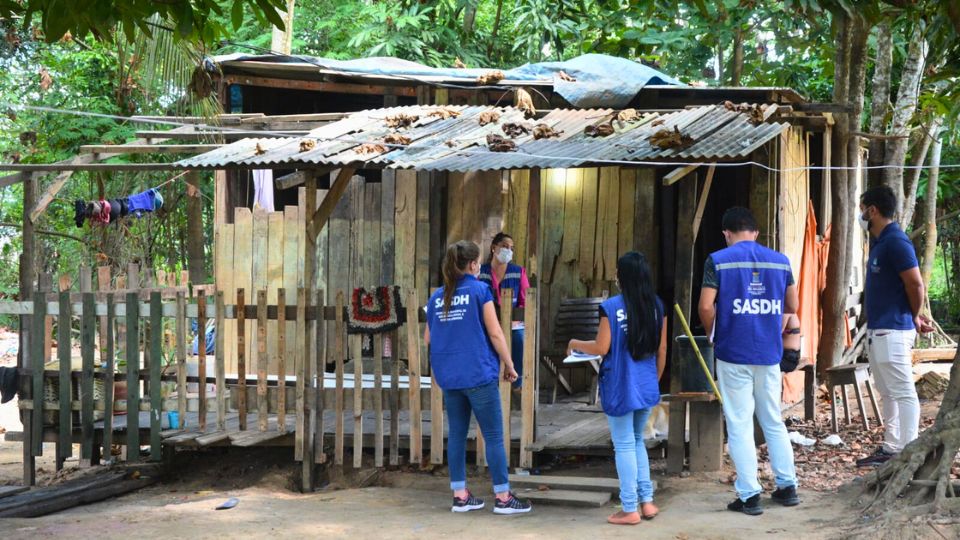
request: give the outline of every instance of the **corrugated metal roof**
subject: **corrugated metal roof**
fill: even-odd
[[[354,165],[362,167],[464,172],[468,171],[537,168],[567,168],[612,161],[642,161],[673,162],[692,160],[719,160],[744,157],[788,128],[790,124],[773,122],[755,123],[748,112],[727,109],[723,105],[698,107],[666,114],[644,112],[624,122],[617,119],[618,111],[607,109],[553,110],[540,119],[526,120],[522,111],[511,107],[449,106],[430,105],[387,108],[357,112],[343,119],[312,130],[306,137],[245,139],[179,162],[184,168],[259,168],[273,166],[289,168]],[[558,132],[558,136],[536,140],[531,132],[510,138],[503,130],[506,124],[520,124],[530,129],[542,123]],[[651,144],[650,137],[665,130],[680,133],[685,142],[678,146],[662,148]],[[516,145],[514,151],[502,152],[490,151],[487,142],[487,135],[498,135]],[[584,134],[585,128],[607,123],[614,131],[610,135],[593,137]],[[398,115],[416,118],[408,127],[389,128],[387,119]],[[409,144],[387,144],[383,139],[392,133],[409,139]],[[480,119],[499,114],[497,121],[480,125]]]

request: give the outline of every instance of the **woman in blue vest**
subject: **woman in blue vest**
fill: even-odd
[[[615,460],[619,479],[622,510],[608,517],[609,524],[634,525],[645,519],[653,519],[659,512],[653,501],[653,488],[643,433],[652,408],[660,401],[659,380],[665,367],[666,349],[666,328],[663,304],[656,295],[646,257],[638,252],[628,252],[617,261],[617,284],[622,293],[603,302],[600,307],[600,322],[596,339],[591,341],[570,340],[567,353],[574,350],[603,357],[599,383],[602,407],[607,416],[615,449]]]
[[[483,508],[484,501],[473,496],[466,486],[466,443],[471,411],[475,417],[486,442],[486,458],[496,496],[494,514],[521,514],[531,510],[530,503],[516,498],[509,489],[507,459],[504,446],[499,389],[500,362],[504,364],[505,380],[515,381],[517,376],[495,309],[490,289],[476,278],[480,268],[480,249],[474,242],[460,241],[447,247],[442,268],[444,285],[432,294],[427,305],[427,326],[424,333],[424,341],[430,348],[430,361],[434,377],[443,392],[448,423],[447,457],[453,495],[452,512],[466,512]]]
[[[490,287],[495,304],[499,306],[501,289],[512,289],[513,308],[525,308],[526,293],[530,286],[524,267],[512,263],[514,252],[514,240],[510,235],[500,231],[492,240],[486,263],[481,265],[479,279]],[[515,320],[511,325],[511,352],[518,378],[513,384],[514,388],[520,388],[522,380],[523,355],[525,332],[524,322]]]

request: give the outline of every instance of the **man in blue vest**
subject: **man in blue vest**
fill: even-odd
[[[885,430],[883,444],[871,455],[859,460],[856,464],[861,467],[879,466],[900,452],[906,444],[917,438],[919,426],[920,408],[913,378],[912,349],[917,332],[926,333],[933,330],[931,322],[920,314],[926,292],[919,268],[913,244],[893,219],[896,209],[896,196],[889,186],[877,186],[864,192],[861,197],[859,223],[870,235],[870,249],[866,272],[865,301],[868,332],[868,358],[882,403]]]
[[[760,497],[762,490],[758,480],[753,418],[755,412],[765,437],[777,488],[772,494],[772,500],[789,507],[799,504],[793,452],[781,414],[781,372],[783,317],[785,313],[796,313],[800,301],[787,256],[756,243],[758,232],[756,220],[747,208],[732,207],[722,217],[722,229],[728,247],[710,255],[706,261],[699,305],[699,315],[708,335],[713,335],[717,374],[728,434],[728,451],[737,471],[735,486],[738,498],[728,505],[728,509],[751,515],[763,514]]]

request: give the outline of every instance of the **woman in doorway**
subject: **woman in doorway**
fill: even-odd
[[[659,380],[665,367],[666,349],[666,322],[663,304],[656,295],[648,264],[643,254],[629,251],[617,261],[617,285],[622,293],[603,302],[600,307],[600,322],[595,340],[587,341],[573,339],[569,342],[568,353],[573,350],[603,357],[599,382],[602,407],[607,416],[615,451],[615,458],[620,486],[621,511],[608,517],[609,524],[632,525],[657,516],[659,510],[653,503],[653,488],[643,434],[652,407],[660,401]]]
[[[509,489],[507,457],[505,453],[499,392],[500,362],[504,365],[504,378],[514,382],[517,377],[496,313],[490,289],[477,279],[480,268],[480,249],[474,242],[460,241],[447,247],[442,268],[443,286],[432,294],[427,305],[427,326],[424,333],[424,341],[430,348],[430,359],[433,375],[443,392],[448,422],[447,454],[453,498],[452,512],[466,512],[483,508],[484,501],[472,495],[466,486],[466,443],[471,411],[475,417],[486,442],[486,458],[496,496],[494,513],[501,514],[525,513],[531,510],[531,503],[517,499]]]
[[[500,232],[493,238],[486,262],[480,267],[479,280],[485,283],[490,287],[495,305],[499,306],[500,298],[500,291],[504,289],[512,289],[513,308],[525,308],[526,291],[530,286],[524,267],[513,263],[514,249],[514,240],[510,235],[504,232]],[[512,321],[511,326],[511,353],[515,369],[519,375],[513,385],[516,390],[521,386],[523,374],[523,353],[525,332],[524,323],[520,321]]]

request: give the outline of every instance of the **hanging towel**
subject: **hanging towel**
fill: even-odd
[[[152,188],[145,191],[128,197],[129,212],[137,215],[140,218],[143,212],[152,212],[157,208],[156,204],[156,200],[157,191]]]
[[[121,215],[121,202],[117,199],[112,199],[108,201],[110,206],[109,217],[109,221],[112,223],[116,223],[120,219]]]
[[[160,192],[155,187],[151,190],[154,195],[154,211],[160,210],[163,206],[164,200]]]
[[[77,228],[82,228],[84,222],[89,216],[87,212],[87,206],[86,202],[81,199],[77,199],[74,204],[74,209],[75,217],[74,215],[75,224]]]
[[[274,212],[274,199],[273,170],[268,169],[266,170],[253,170],[253,180],[255,192],[254,201],[254,207],[258,206],[268,212]]]

